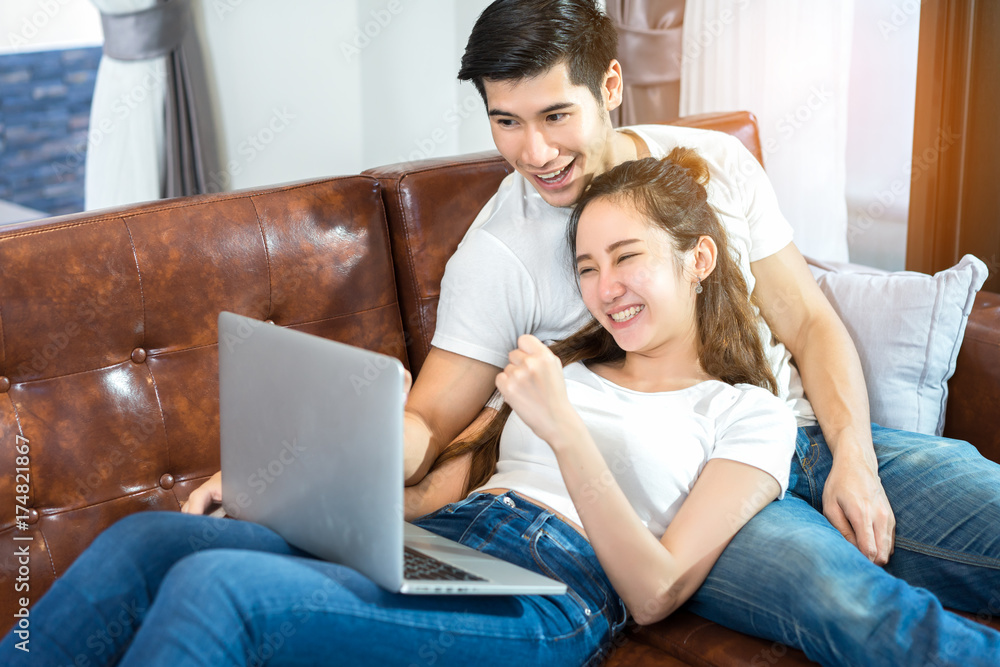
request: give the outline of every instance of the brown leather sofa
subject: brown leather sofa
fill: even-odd
[[[434,329],[440,279],[445,263],[471,221],[510,168],[494,153],[378,168],[364,174],[233,193],[177,199],[44,220],[0,228],[0,502],[0,629],[9,630],[25,601],[35,602],[99,532],[126,514],[148,510],[177,510],[189,492],[219,468],[219,437],[216,317],[224,309],[395,355],[419,373]],[[628,629],[609,659],[609,665],[731,665],[810,664],[800,652],[735,633],[683,611],[652,627]],[[1000,455],[1000,294],[980,293],[973,311],[951,385],[946,434],[973,442],[993,461]],[[680,123],[735,133],[760,158],[755,122],[751,114],[733,113],[681,119]],[[1000,629],[995,610],[983,610],[980,619]]]

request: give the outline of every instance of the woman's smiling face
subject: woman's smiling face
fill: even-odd
[[[678,265],[673,244],[667,233],[650,222],[628,202],[602,197],[589,203],[579,218],[576,240],[577,268],[582,296],[589,311],[614,337],[618,345],[627,352],[651,352],[674,341],[689,339],[696,342],[697,331],[693,282]]]

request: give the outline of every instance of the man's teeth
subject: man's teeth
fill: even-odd
[[[544,180],[552,180],[561,175],[565,171],[568,166],[551,173],[538,175],[538,177]]]
[[[611,318],[616,322],[620,323],[631,319],[642,310],[643,310],[644,306],[635,306],[611,315]]]

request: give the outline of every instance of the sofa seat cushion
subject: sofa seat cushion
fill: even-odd
[[[626,629],[624,636],[618,643],[626,647],[629,642],[645,643],[686,664],[707,667],[737,667],[771,665],[780,665],[784,667],[815,665],[802,651],[788,647],[780,643],[749,636],[724,627],[681,609],[663,621],[646,627],[633,626]],[[958,613],[964,617],[1000,631],[1000,600],[994,610],[985,610],[978,614]]]

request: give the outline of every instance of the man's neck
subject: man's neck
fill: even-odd
[[[617,164],[626,161],[651,157],[651,153],[644,139],[632,130],[623,128],[615,131],[618,136],[629,141],[631,147],[625,149],[631,151],[631,156],[627,157]]]
[[[617,130],[612,130],[604,163],[604,171],[608,171],[618,165],[631,160],[635,160],[637,156],[637,147],[630,134]]]

